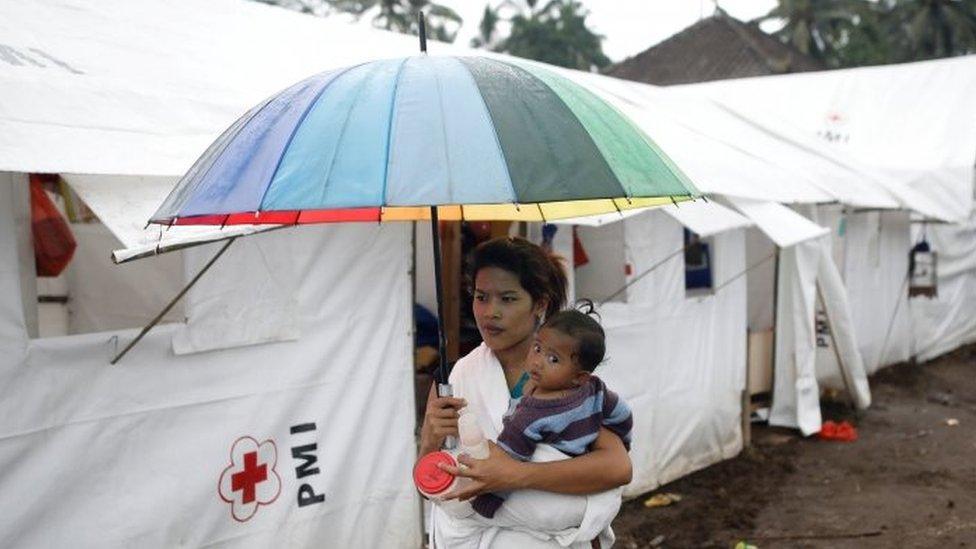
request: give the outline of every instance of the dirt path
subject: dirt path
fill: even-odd
[[[901,365],[886,369],[871,379],[873,406],[857,420],[860,439],[853,443],[835,443],[801,438],[792,431],[768,428],[753,429],[754,446],[737,457],[665,486],[656,491],[679,493],[684,499],[666,508],[646,509],[642,504],[646,496],[627,502],[614,524],[620,547],[731,547],[741,539],[763,548],[885,548],[976,547],[976,347],[970,347],[924,365]],[[824,406],[826,419],[849,419],[843,406]],[[946,424],[949,418],[959,421],[956,426]]]

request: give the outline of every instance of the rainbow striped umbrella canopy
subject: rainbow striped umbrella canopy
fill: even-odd
[[[432,57],[422,56],[371,62],[318,74],[296,84],[255,107],[225,131],[186,174],[150,221],[163,224],[294,224],[349,221],[429,220],[431,206],[436,206],[439,219],[541,221],[657,205],[698,195],[693,185],[648,136],[614,108],[583,87],[538,66],[477,57]]]

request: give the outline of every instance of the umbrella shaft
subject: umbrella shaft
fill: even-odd
[[[433,247],[435,288],[436,292],[439,353],[438,382],[444,384],[448,383],[447,352],[447,344],[444,323],[444,301],[442,277],[442,264],[438,212],[436,206],[431,206],[431,232]]]

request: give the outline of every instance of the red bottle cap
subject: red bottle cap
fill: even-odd
[[[440,469],[437,465],[441,463],[453,466],[457,466],[455,459],[447,452],[439,451],[430,453],[422,457],[416,464],[413,470],[413,475],[416,486],[422,492],[428,495],[437,495],[448,489],[455,480],[455,476]]]

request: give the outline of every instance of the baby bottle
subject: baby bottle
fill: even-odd
[[[438,501],[441,508],[448,514],[456,518],[463,518],[471,515],[474,511],[469,503],[456,500],[446,500],[442,497],[464,486],[469,480],[463,477],[457,477],[441,469],[438,465],[442,464],[464,468],[458,461],[457,456],[462,453],[477,459],[484,459],[488,457],[489,451],[487,442],[481,429],[478,425],[476,415],[463,408],[459,412],[458,426],[460,443],[458,448],[433,452],[422,457],[415,466],[413,473],[415,483],[419,491],[429,499]]]
[[[468,411],[467,408],[462,408],[460,412],[458,423],[460,446],[458,450],[458,454],[466,454],[471,457],[477,459],[487,459],[489,455],[489,449],[488,442],[483,432],[478,423],[477,415]]]
[[[436,502],[449,515],[455,518],[464,518],[474,513],[470,503],[460,501],[456,499],[443,499],[447,495],[464,486],[467,480],[442,470],[438,465],[443,464],[458,467],[459,463],[451,452],[441,450],[427,454],[420,459],[415,466],[413,472],[414,481],[418,491],[429,499]]]

